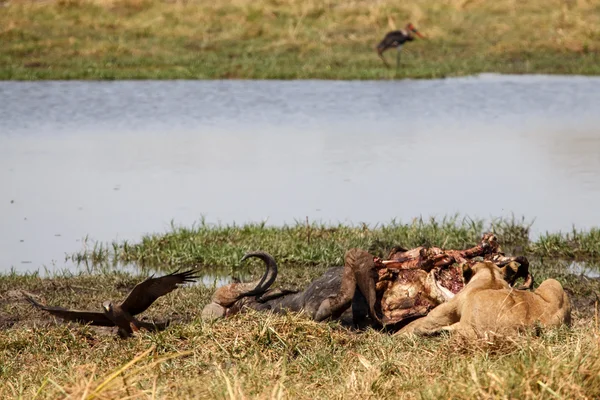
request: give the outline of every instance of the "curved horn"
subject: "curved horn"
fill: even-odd
[[[531,290],[534,285],[534,280],[533,276],[529,271],[529,262],[525,256],[518,256],[516,257],[509,257],[497,263],[497,266],[501,268],[506,279],[509,284],[514,287],[515,283],[520,278],[524,278],[524,283],[516,288],[520,290]],[[510,267],[512,271],[507,274],[506,267]]]
[[[524,280],[523,284],[518,287],[518,289],[525,290],[532,290],[534,285],[534,278],[529,269],[529,262],[527,258],[523,256],[518,256],[514,258],[519,265],[519,267],[515,279],[511,285],[514,286],[515,281],[519,278],[523,278]]]
[[[212,297],[212,302],[226,309],[230,308],[241,299],[245,297],[263,294],[272,284],[276,278],[277,274],[277,265],[273,257],[267,253],[263,252],[255,252],[244,255],[241,261],[245,260],[252,257],[256,257],[262,260],[266,265],[266,271],[260,279],[252,282],[244,283],[233,283],[221,287],[216,290]]]
[[[516,289],[523,290],[532,290],[534,285],[534,279],[532,274],[530,273],[529,272],[526,278],[522,285],[521,285]]]
[[[257,281],[241,284],[244,288],[248,288],[248,291],[240,294],[239,298],[247,296],[257,295],[266,292],[276,279],[277,275],[277,265],[275,259],[269,254],[265,252],[252,252],[244,255],[240,261],[241,263],[247,259],[254,257],[258,258],[264,262],[266,266],[266,270],[262,277]]]

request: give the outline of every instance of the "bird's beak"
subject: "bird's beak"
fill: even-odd
[[[423,39],[426,39],[426,36],[422,35],[419,31],[415,29],[415,30],[412,31],[419,37]]]

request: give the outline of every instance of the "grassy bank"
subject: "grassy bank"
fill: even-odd
[[[191,228],[174,228],[169,232],[142,238],[139,243],[118,243],[94,248],[72,257],[99,264],[121,261],[173,268],[199,263],[208,273],[221,266],[237,267],[244,251],[260,249],[272,252],[278,259],[280,272],[275,287],[304,287],[331,265],[340,265],[343,252],[350,246],[365,247],[379,254],[398,243],[408,247],[425,244],[456,248],[472,246],[484,231],[494,229],[505,249],[530,256],[531,270],[538,284],[549,276],[558,279],[569,293],[573,306],[573,326],[468,342],[454,335],[429,338],[404,338],[372,330],[354,332],[335,323],[315,323],[300,315],[244,314],[210,324],[198,318],[214,289],[200,285],[181,288],[160,299],[142,316],[158,320],[173,319],[173,324],[165,331],[156,334],[142,333],[128,340],[117,339],[112,329],[68,324],[56,320],[25,303],[21,289],[31,293],[47,304],[79,309],[98,309],[105,299],[120,300],[143,278],[115,270],[92,275],[85,273],[66,273],[43,278],[37,275],[0,274],[0,398],[105,398],[223,398],[232,399],[255,398],[420,398],[424,399],[521,398],[600,398],[600,330],[598,312],[600,280],[573,273],[570,264],[576,256],[595,264],[600,242],[597,230],[544,235],[535,241],[529,241],[529,224],[522,220],[495,220],[489,227],[482,220],[452,218],[370,227],[364,225],[327,227],[304,223],[278,229],[259,225],[215,227],[201,223]]]
[[[139,242],[88,243],[82,251],[68,257],[77,263],[106,264],[127,263],[163,268],[170,268],[182,265],[198,265],[212,268],[237,266],[244,253],[260,249],[271,253],[279,261],[293,266],[342,265],[343,253],[352,246],[368,249],[373,253],[383,257],[395,244],[408,248],[424,245],[448,248],[467,248],[476,245],[484,232],[491,231],[496,234],[503,248],[508,251],[539,258],[549,257],[569,260],[596,261],[600,256],[600,230],[594,228],[588,231],[574,231],[561,233],[546,233],[534,240],[530,239],[530,223],[524,220],[510,219],[494,219],[490,224],[482,220],[455,216],[438,219],[415,219],[409,223],[393,222],[384,225],[370,226],[362,224],[352,226],[346,225],[326,226],[308,222],[299,222],[294,225],[279,227],[271,227],[259,224],[216,226],[201,222],[192,227],[173,226],[171,230],[165,233],[144,236]]]
[[[534,263],[531,268],[538,282],[549,276],[557,277],[571,294],[575,308],[573,327],[542,331],[539,335],[528,334],[468,342],[455,337],[409,339],[370,330],[362,333],[351,332],[335,323],[315,323],[297,315],[278,316],[252,313],[211,324],[203,323],[198,317],[213,291],[200,285],[179,289],[156,302],[145,315],[158,319],[175,316],[178,321],[165,331],[155,334],[145,333],[127,340],[119,340],[108,329],[65,324],[53,320],[24,302],[19,290],[27,290],[50,304],[81,308],[97,308],[104,299],[121,299],[140,278],[116,272],[99,275],[58,276],[42,279],[35,275],[0,275],[0,398],[25,398],[48,399],[67,398],[208,398],[242,399],[247,398],[414,398],[433,399],[514,398],[527,399],[550,398],[598,398],[600,394],[600,331],[597,314],[597,296],[600,292],[600,281],[571,275],[560,263]],[[325,267],[316,266],[307,277],[284,264],[277,282],[304,285]]]
[[[224,78],[277,79],[354,79],[427,78],[463,75],[484,72],[525,73],[600,74],[600,3],[592,0],[475,1],[465,0],[395,2],[391,0],[368,1],[304,0],[225,0],[217,2],[201,0],[171,1],[143,0],[1,0],[0,5],[0,79],[220,79]],[[400,73],[385,69],[373,48],[389,29],[403,27],[408,20],[414,22],[429,38],[406,45]]]

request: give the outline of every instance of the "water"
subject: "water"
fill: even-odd
[[[0,270],[65,269],[65,254],[81,250],[93,241],[137,240],[145,233],[168,231],[170,224],[189,225],[203,217],[210,223],[266,222],[275,226],[307,218],[328,223],[377,223],[458,213],[483,218],[514,215],[534,219],[533,233],[600,226],[600,78],[586,77],[484,75],[476,77],[439,80],[358,82],[328,81],[173,81],[55,82],[0,82]]]
[[[600,279],[600,268],[598,264],[595,264],[583,262],[572,261],[565,267],[575,275],[580,275],[595,279]]]

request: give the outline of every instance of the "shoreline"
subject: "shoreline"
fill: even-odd
[[[539,76],[573,78],[593,78],[600,77],[600,55],[593,57],[589,62],[589,66],[585,65],[579,68],[575,68],[569,73],[560,68],[554,69],[525,70],[509,67],[497,69],[476,69],[454,73],[441,73],[413,71],[404,72],[398,75],[384,72],[376,73],[370,71],[366,76],[362,76],[358,73],[351,73],[341,72],[337,75],[331,73],[319,72],[308,74],[297,73],[281,74],[275,71],[267,73],[233,75],[227,72],[207,74],[201,71],[179,72],[168,72],[155,73],[150,71],[124,72],[120,70],[106,69],[94,65],[89,68],[98,69],[91,73],[83,71],[71,70],[43,70],[33,71],[22,68],[17,65],[10,65],[8,69],[0,64],[0,82],[49,82],[53,81],[62,82],[77,81],[100,82],[123,81],[266,81],[277,82],[300,81],[365,82],[401,82],[407,80],[421,80],[426,81],[459,78],[479,77],[483,75],[516,76],[523,76],[534,77]]]
[[[353,2],[288,0],[283,2],[228,0],[215,4],[201,0],[167,3],[156,0],[57,0],[42,3],[30,0],[4,1],[0,25],[6,27],[0,34],[5,49],[0,56],[0,80],[92,79],[96,80],[133,79],[335,79],[381,80],[411,78],[437,78],[489,72],[508,73],[536,73],[600,75],[600,48],[596,39],[600,31],[600,19],[597,6],[587,2],[568,4],[555,0],[548,2],[536,1],[521,5],[510,1],[467,3],[455,1],[443,3],[427,0],[404,4],[386,0],[375,3],[361,0]],[[417,39],[404,47],[399,73],[384,67],[374,48],[386,32],[403,27],[408,22],[413,22],[428,39]],[[394,54],[386,54],[388,61],[393,62]]]
[[[272,398],[272,392],[282,393],[282,397],[307,399],[340,397],[415,398],[445,398],[470,399],[480,395],[487,398],[543,398],[548,389],[565,398],[600,396],[600,326],[598,320],[598,298],[600,279],[589,279],[565,272],[559,264],[547,260],[530,264],[537,284],[549,277],[558,279],[569,293],[573,309],[573,326],[522,333],[510,337],[496,336],[467,341],[456,335],[414,338],[399,337],[371,329],[361,332],[352,331],[335,322],[315,322],[295,313],[280,315],[252,311],[212,323],[200,320],[200,312],[212,295],[214,288],[196,284],[178,289],[157,301],[143,316],[154,320],[175,319],[166,331],[155,333],[142,332],[127,340],[116,339],[114,329],[65,323],[32,308],[19,291],[24,290],[49,305],[80,309],[99,309],[103,300],[123,298],[143,277],[117,271],[93,275],[85,274],[48,277],[0,274],[0,359],[3,363],[0,373],[0,397],[55,398],[71,397],[86,398],[84,394],[101,394],[103,398],[116,399],[134,395],[158,398],[232,398],[231,391],[235,387],[235,398]],[[280,260],[280,273],[274,287],[304,287],[325,269],[322,265],[309,268],[294,267],[292,262]],[[463,378],[474,370],[478,380]]]
[[[383,257],[392,246],[399,245],[408,248],[424,245],[458,249],[467,248],[478,242],[484,232],[492,232],[497,236],[502,248],[508,253],[515,252],[536,259],[550,258],[556,261],[576,263],[591,266],[591,270],[600,269],[600,226],[582,230],[575,227],[568,231],[540,233],[532,240],[531,227],[535,224],[523,217],[519,219],[501,217],[482,219],[454,215],[441,218],[415,218],[410,222],[392,221],[386,224],[328,224],[300,221],[280,226],[267,225],[263,223],[227,224],[212,224],[201,220],[189,226],[172,225],[163,232],[142,235],[136,240],[115,240],[108,242],[85,240],[81,250],[65,254],[64,261],[51,263],[50,267],[43,265],[34,270],[18,271],[17,274],[34,274],[42,270],[41,276],[51,276],[55,273],[112,269],[116,266],[127,269],[139,267],[163,270],[184,265],[192,265],[204,268],[228,268],[236,264],[245,252],[259,249],[267,251],[294,267],[325,267],[341,265],[344,252],[349,248],[361,247]],[[0,274],[10,274],[10,267]]]
[[[177,82],[265,82],[275,83],[312,82],[349,83],[367,83],[390,82],[417,81],[431,81],[462,80],[477,79],[486,81],[491,80],[498,82],[513,82],[525,79],[530,81],[549,79],[562,79],[566,80],[579,79],[600,79],[600,72],[592,74],[580,74],[542,73],[530,72],[532,73],[518,73],[486,71],[469,74],[439,77],[408,77],[400,79],[390,79],[386,78],[376,79],[366,79],[306,78],[290,79],[268,78],[228,78],[224,79],[214,78],[190,79],[192,78],[134,78],[112,79],[81,79],[77,78],[69,79],[4,79],[0,78],[0,83],[4,83],[61,82],[104,82],[108,83],[113,82],[141,82],[145,81],[152,82],[170,81]]]
[[[565,232],[541,233],[537,239],[530,239],[531,224],[523,219],[494,218],[487,220],[455,216],[445,218],[415,219],[410,223],[394,222],[370,226],[366,224],[350,225],[346,224],[330,225],[325,224],[297,222],[293,225],[269,226],[259,223],[251,223],[239,225],[211,225],[202,221],[191,226],[173,226],[167,232],[144,235],[137,242],[125,241],[114,241],[110,243],[95,243],[83,251],[67,255],[67,259],[77,264],[85,262],[95,264],[136,263],[143,266],[208,265],[215,267],[226,267],[232,265],[247,251],[259,249],[271,252],[276,258],[286,260],[296,266],[328,266],[341,265],[345,250],[354,247],[365,248],[381,256],[396,244],[409,248],[423,245],[462,249],[471,246],[478,241],[485,232],[495,233],[503,249],[509,252],[516,251],[526,256],[537,258],[551,257],[557,260],[595,263],[600,260],[600,228],[594,227],[587,230],[573,230]]]

